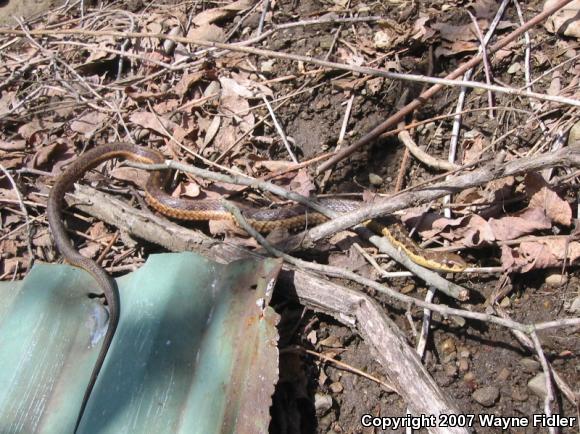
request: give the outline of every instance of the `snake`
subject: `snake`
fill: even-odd
[[[114,336],[120,318],[120,307],[118,290],[115,282],[97,262],[81,255],[73,245],[66,231],[62,212],[65,195],[86,172],[109,160],[119,158],[146,164],[163,164],[166,160],[161,153],[155,150],[125,142],[115,142],[101,145],[85,152],[69,164],[56,180],[49,195],[47,206],[47,215],[50,229],[57,249],[70,265],[83,269],[93,276],[104,295],[109,308],[109,321],[104,339],[85,392],[76,424],[76,431]],[[233,216],[224,206],[222,201],[209,199],[197,200],[175,198],[166,192],[165,187],[171,174],[168,170],[151,171],[145,186],[145,200],[150,207],[168,217],[179,220],[234,220]],[[265,208],[241,207],[242,215],[257,231],[266,232],[279,228],[293,229],[307,225],[316,225],[329,219],[325,215],[298,204],[279,208]],[[381,225],[380,232],[394,245],[405,253],[415,263],[434,270],[446,272],[459,272],[466,268],[466,264],[461,257],[453,253],[428,251],[418,246],[405,232],[399,224],[392,227]],[[360,208],[363,202],[350,200],[325,198],[317,200],[319,204],[338,213],[345,213]]]

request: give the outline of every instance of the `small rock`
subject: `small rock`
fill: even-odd
[[[471,354],[468,348],[464,347],[459,347],[461,348],[458,348],[459,357],[469,359],[471,356]]]
[[[453,323],[456,327],[457,326],[461,328],[465,326],[466,325],[466,321],[464,317],[457,316],[453,315],[452,314],[449,318]]]
[[[473,372],[468,372],[463,376],[464,381],[469,382],[474,381],[475,379],[475,374],[474,376]]]
[[[463,380],[466,386],[471,390],[475,390],[477,387],[477,382],[475,376],[472,372],[468,372],[464,375]]]
[[[538,396],[543,399],[547,395],[546,384],[546,379],[545,375],[542,371],[532,378],[528,383],[528,387],[532,392]]]
[[[567,276],[560,273],[552,273],[554,274],[550,274],[545,278],[545,282],[546,286],[551,287],[555,287],[553,288],[559,287],[567,283]]]
[[[456,352],[456,346],[454,341],[451,337],[442,342],[441,348],[444,353],[449,354]]]
[[[265,72],[269,73],[273,71],[273,67],[275,62],[276,62],[276,59],[271,59],[269,60],[263,61],[260,66],[261,72]]]
[[[579,314],[580,312],[580,296],[577,296],[572,302],[570,306],[567,310],[570,313],[575,314]]]
[[[336,420],[336,415],[332,412],[318,419],[318,428],[322,431],[326,431],[330,429],[332,423]]]
[[[320,111],[330,106],[330,102],[326,99],[321,99],[317,101],[316,101],[314,105],[314,107],[316,111]]]
[[[457,367],[452,365],[447,365],[445,368],[445,375],[451,378],[455,378],[457,376],[458,372]]]
[[[520,364],[526,373],[537,373],[540,368],[540,363],[533,359],[529,358],[524,358],[520,360]]]
[[[513,387],[511,396],[514,401],[516,401],[523,402],[527,400],[529,396],[525,391],[518,387]]]
[[[499,373],[497,376],[497,380],[500,382],[505,382],[510,376],[510,370],[506,368],[503,368]]]
[[[379,186],[383,184],[383,180],[380,176],[370,172],[368,176],[370,184],[375,186]]]
[[[374,44],[376,48],[383,49],[387,49],[392,45],[393,41],[393,37],[386,31],[381,30],[377,32],[376,32],[373,39]]]
[[[332,406],[333,402],[332,398],[330,395],[319,393],[315,394],[314,402],[315,410],[318,415],[324,415],[329,411]]]
[[[481,405],[487,407],[491,407],[499,398],[500,392],[498,388],[494,386],[485,386],[485,387],[478,389],[472,394],[472,398]]]
[[[330,383],[329,389],[334,393],[341,393],[344,389],[343,385],[339,382],[335,382],[331,384]]]

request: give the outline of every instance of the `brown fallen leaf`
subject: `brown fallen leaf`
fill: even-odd
[[[316,187],[311,177],[308,172],[304,169],[300,169],[296,175],[290,183],[290,187],[292,191],[307,197],[314,191],[315,191]]]
[[[196,39],[209,41],[216,42],[224,42],[226,39],[226,34],[223,29],[213,24],[206,23],[192,28],[188,31],[187,37],[191,39]]]
[[[117,167],[110,171],[110,176],[118,180],[130,182],[142,189],[144,189],[150,174],[149,172],[135,168],[131,167]]]
[[[105,120],[109,117],[107,114],[96,111],[92,111],[87,113],[73,121],[70,125],[70,130],[83,134],[86,139],[91,138],[96,131],[100,129]]]
[[[5,151],[11,152],[24,150],[26,146],[26,141],[24,140],[12,140],[8,141],[2,140],[0,138],[0,150]]]
[[[252,0],[239,0],[225,6],[206,10],[198,14],[193,18],[192,23],[199,26],[205,24],[210,24],[235,15],[239,12],[244,10],[252,6]]]
[[[167,132],[172,135],[173,131],[179,126],[174,122],[153,113],[140,111],[142,112],[133,112],[130,117],[131,122],[144,128],[152,130],[156,132],[162,136],[167,136]]]
[[[455,231],[456,235],[460,237],[462,244],[467,247],[472,247],[489,244],[495,241],[495,237],[492,229],[487,220],[478,215],[475,214],[468,217],[468,222],[465,227],[459,228]]]
[[[296,164],[290,161],[270,160],[262,160],[255,163],[254,167],[258,169],[264,169],[270,172],[275,172],[287,170],[294,166]]]
[[[571,226],[572,210],[569,203],[558,196],[558,194],[551,189],[542,176],[536,173],[528,173],[524,179],[524,183],[526,187],[526,194],[531,197],[529,203],[529,207],[543,209],[546,215],[555,223],[566,226]]]
[[[53,129],[60,128],[63,124],[63,122],[54,122],[48,121],[44,119],[42,120],[36,119],[23,125],[18,129],[18,133],[28,142],[30,142],[34,135],[42,131],[47,131]]]
[[[38,168],[43,166],[53,159],[54,155],[65,149],[66,149],[66,145],[59,142],[55,142],[50,145],[40,148],[35,154],[31,162],[33,168]]]
[[[52,248],[53,244],[53,242],[50,234],[48,230],[43,230],[45,231],[40,231],[33,236],[33,246],[37,247],[46,248]]]
[[[407,210],[405,214],[401,216],[401,220],[406,224],[409,229],[414,229],[420,233],[422,238],[426,239],[430,239],[440,235],[448,239],[454,239],[452,233],[454,228],[458,227],[462,222],[464,218],[448,219],[437,213],[433,212],[428,212],[426,213],[419,208]]]
[[[518,248],[511,248],[507,246],[502,246],[502,254],[501,258],[502,266],[507,272],[527,272],[536,269],[542,269],[554,267],[560,267],[567,253],[568,260],[571,264],[577,261],[580,256],[580,243],[575,241],[569,242],[566,247],[566,238],[559,238],[557,239],[547,239],[543,240],[522,242]]]
[[[134,101],[139,102],[149,101],[159,99],[167,96],[169,93],[165,91],[158,91],[160,90],[152,91],[147,91],[137,88],[130,86],[126,86],[124,89],[125,94]]]
[[[567,36],[578,38],[580,37],[580,21],[578,18],[580,11],[580,0],[574,0],[563,7],[555,13],[551,15],[545,23],[545,27],[549,32],[561,34]],[[544,10],[554,5],[557,0],[547,0],[544,4]]]
[[[346,270],[359,272],[365,277],[369,277],[368,274],[369,270],[368,267],[368,263],[362,254],[352,245],[346,252],[331,252],[328,259],[328,264],[332,266],[339,267]]]
[[[200,197],[201,191],[200,186],[193,182],[182,182],[175,188],[171,194],[172,197],[178,198],[182,197],[186,199],[196,199]]]
[[[203,79],[204,75],[204,71],[196,71],[196,72],[184,74],[174,87],[175,92],[178,96],[182,97],[188,92],[191,87]]]
[[[533,232],[539,230],[543,230],[550,229],[552,225],[550,220],[545,214],[543,209],[537,208],[528,208],[523,211],[512,216],[503,217],[499,219],[491,218],[489,224],[496,240],[511,240]]]

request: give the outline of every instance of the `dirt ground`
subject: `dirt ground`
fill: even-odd
[[[260,97],[232,97],[234,101],[202,103],[180,116],[177,107],[212,94],[209,85],[224,76],[243,88],[259,82],[269,99],[293,95],[274,110],[299,162],[336,150],[349,100],[352,104],[342,147],[350,145],[398,110],[407,91],[406,103],[426,89],[426,84],[330,69],[301,62],[242,53],[201,57],[205,65],[160,74],[161,66],[134,58],[117,77],[118,52],[62,46],[62,57],[102,96],[109,85],[126,104],[121,115],[138,142],[159,144],[171,158],[186,159],[184,152],[170,146],[161,128],[149,128],[144,113],[151,110],[164,117],[173,134],[208,160],[236,167],[255,177],[289,165],[288,153]],[[578,179],[574,168],[556,168],[549,179],[540,177],[546,172],[516,176],[463,191],[453,198],[450,217],[442,217],[439,202],[430,203],[432,212],[419,226],[422,235],[451,243],[469,265],[476,268],[495,267],[489,272],[459,273],[447,278],[469,290],[469,299],[461,302],[438,292],[433,302],[466,310],[499,315],[500,310],[513,320],[528,324],[579,317],[580,309],[576,260],[580,250],[574,237]],[[478,43],[468,11],[475,15],[485,34],[498,7],[494,1],[392,1],[365,3],[358,0],[274,0],[265,17],[264,31],[284,23],[320,19],[326,16],[389,17],[383,22],[369,21],[283,28],[258,43],[256,47],[360,66],[371,66],[397,72],[443,77],[476,54]],[[382,430],[361,425],[361,415],[405,417],[408,404],[397,394],[349,369],[291,349],[301,347],[329,357],[390,383],[371,348],[353,329],[284,297],[287,288],[277,288],[273,306],[282,316],[280,327],[280,379],[273,401],[270,433],[374,433]],[[479,321],[433,313],[423,363],[439,387],[464,416],[485,414],[529,418],[544,413],[544,395],[535,385],[543,368],[536,353],[525,348],[507,328]],[[117,114],[80,86],[75,97],[85,105],[72,105],[45,62],[14,75],[5,67],[0,78],[0,113],[8,113],[7,94],[21,98],[32,93],[41,79],[54,86],[34,102],[0,117],[0,162],[11,170],[30,168],[17,176],[26,201],[45,204],[46,180],[90,142],[101,143],[126,132],[118,124]],[[559,135],[565,147],[569,131],[578,122],[578,107],[494,92],[495,117],[488,116],[488,93],[477,88],[467,92],[464,108],[471,111],[464,115],[455,163],[477,167],[505,151],[508,161],[553,151]],[[316,160],[308,169],[279,179],[280,183],[301,193],[389,194],[428,182],[444,173],[409,156],[399,136],[377,138],[334,166],[327,176],[315,174]],[[531,29],[531,77],[545,76],[534,84],[534,92],[578,99],[580,64],[575,57],[580,46],[575,38],[548,32],[542,25]],[[306,251],[296,253],[299,257],[345,268],[384,283],[422,301],[429,285],[415,277],[383,277],[345,235],[338,234]],[[545,357],[578,398],[580,374],[580,327],[556,327],[537,332]],[[199,37],[235,42],[251,38],[260,22],[261,8],[215,12],[224,4],[204,2],[204,11],[215,11],[212,19],[198,21]],[[159,33],[177,23],[196,22],[203,9],[194,2],[130,4],[140,32]],[[2,278],[20,277],[25,270],[26,244],[23,232],[5,239],[22,221],[16,204],[2,210]],[[521,37],[490,58],[494,85],[519,88],[525,85],[525,45]],[[400,303],[351,281],[341,284],[371,294],[416,347],[423,316],[422,309]],[[447,162],[452,126],[451,117],[413,128],[410,135],[430,156]],[[460,90],[455,86],[445,88],[404,120],[407,124],[454,112]],[[36,225],[35,252],[48,261],[57,258],[48,237],[41,207],[29,206]],[[157,62],[172,63],[179,54],[167,54],[151,41],[133,42],[132,52]],[[491,43],[521,26],[516,9],[509,4]],[[551,411],[566,417],[579,417],[577,406],[557,389]],[[546,236],[566,238],[565,267],[556,250],[544,257],[556,240],[537,246]],[[90,220],[76,225],[94,237],[115,232]],[[542,11],[542,2],[531,1],[521,5],[525,22]],[[122,3],[116,2],[86,12],[107,14],[113,24]],[[410,229],[427,210],[425,204],[402,214]],[[363,249],[383,267],[390,263],[370,243],[359,239]],[[35,55],[34,48],[21,41],[20,47],[11,47],[11,56]],[[0,16],[13,15],[20,4],[12,0],[0,4]],[[119,51],[119,45],[106,36],[86,42]],[[53,11],[46,19],[52,23],[77,17],[79,12],[69,8],[66,18]],[[477,66],[471,79],[485,83],[485,68]],[[0,186],[4,198],[10,197],[11,184],[2,176]],[[209,197],[224,188],[199,182]],[[510,428],[513,433],[546,432],[546,428]],[[125,257],[106,261],[117,266],[136,264]],[[98,255],[99,243],[88,243],[84,253]],[[144,257],[155,247],[145,245],[132,248]],[[478,434],[501,431],[472,424]],[[134,181],[133,173],[118,173],[117,180]],[[185,181],[176,191],[194,196]],[[578,432],[578,421],[573,428],[562,428],[563,433]],[[118,240],[117,256],[127,251]],[[103,109],[96,116],[90,109],[96,105]],[[100,28],[96,19],[86,26]]]

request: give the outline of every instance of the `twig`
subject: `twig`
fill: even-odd
[[[268,9],[269,9],[270,1],[268,0],[264,0],[263,3],[262,7],[263,7],[259,22],[257,31],[257,35],[258,37],[262,34],[264,23]]]
[[[401,131],[398,135],[399,138],[404,145],[407,150],[416,158],[421,162],[429,167],[439,170],[443,170],[448,171],[453,170],[459,168],[459,166],[451,162],[444,161],[434,157],[429,154],[420,148],[415,142],[412,138],[407,130]]]
[[[418,341],[416,350],[418,354],[421,359],[423,358],[428,338],[431,320],[431,310],[426,307],[423,311],[423,321],[421,329],[421,333]],[[431,304],[436,293],[435,287],[429,286],[424,301]]]
[[[32,246],[32,237],[30,221],[27,209],[23,202],[23,198],[14,179],[8,170],[0,163],[0,171],[4,173],[16,195],[18,202],[20,208],[22,212],[25,219],[25,224],[27,232],[26,235],[26,241],[27,249],[29,256],[28,260],[27,269],[30,269],[34,262],[34,256]]]
[[[276,129],[280,137],[284,144],[289,155],[293,162],[297,164],[298,162],[293,152],[286,136],[281,126],[278,121],[276,116],[272,108],[265,95],[261,95],[265,104],[274,123]]]
[[[471,19],[475,30],[476,35],[480,42],[480,53],[481,51],[484,66],[486,83],[491,85],[491,68],[489,62],[489,58],[486,51],[487,43],[491,37],[490,35],[492,34],[495,27],[491,27],[485,38],[484,37],[477,21],[473,14],[467,9],[467,12]],[[493,94],[488,90],[488,104],[491,108],[494,104],[493,98]],[[489,108],[489,118],[492,119],[494,118],[493,110]],[[504,0],[503,4],[507,4],[509,0]]]
[[[324,223],[312,229],[304,236],[300,235],[308,245],[335,233],[381,215],[387,215],[404,208],[418,205],[467,188],[482,185],[496,179],[517,174],[540,170],[550,167],[561,166],[580,166],[580,148],[564,148],[552,153],[530,157],[524,157],[516,160],[501,164],[493,162],[471,172],[453,177],[445,181],[410,190],[403,193],[381,199],[374,202],[346,215],[333,219],[331,223]]]
[[[384,387],[388,392],[399,393],[392,386],[382,381],[376,377],[369,374],[363,371],[336,359],[311,350],[309,350],[299,346],[292,346],[280,350],[280,354],[290,351],[296,352],[295,351],[308,354],[318,358],[326,362],[329,362],[347,371],[368,379]]]
[[[547,417],[551,417],[552,413],[551,408],[551,403],[554,399],[554,394],[551,375],[550,373],[551,371],[543,351],[541,344],[537,335],[535,331],[531,331],[530,335],[543,370],[545,376],[546,390],[547,392],[544,401],[544,412]],[[552,434],[556,434],[557,432],[556,427],[550,426],[548,431]]]

